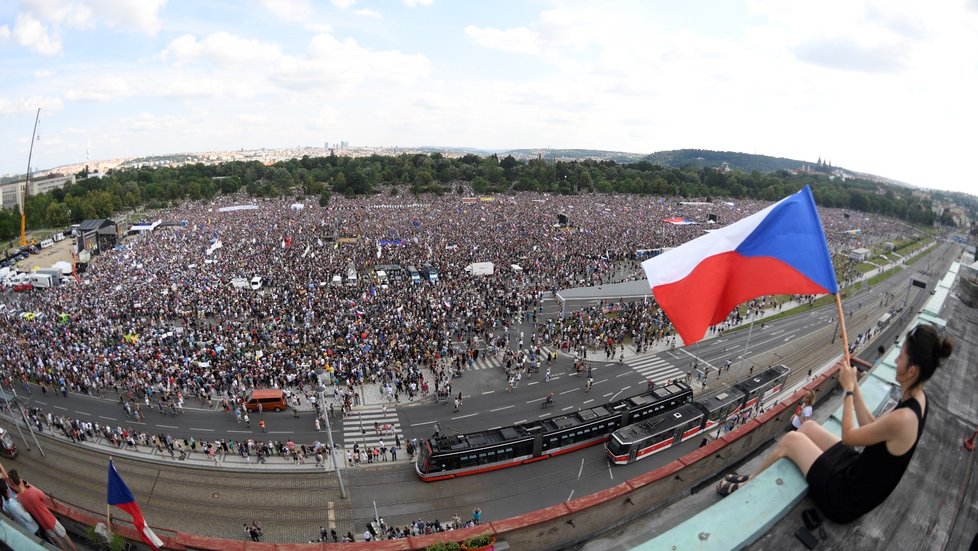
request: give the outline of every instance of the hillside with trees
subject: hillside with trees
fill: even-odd
[[[971,216],[977,218],[978,208],[973,197],[931,190],[930,198],[917,196],[910,188],[860,179],[843,179],[817,173],[796,174],[781,169],[773,172],[729,170],[692,166],[678,167],[666,166],[646,160],[623,165],[613,160],[548,161],[544,159],[519,160],[512,156],[466,154],[455,159],[434,153],[355,157],[337,156],[297,158],[267,166],[259,162],[231,162],[212,165],[190,164],[174,168],[146,168],[113,170],[101,178],[86,178],[64,188],[27,198],[27,228],[58,228],[90,218],[110,217],[114,213],[141,207],[160,208],[187,200],[200,200],[242,191],[257,197],[306,195],[317,197],[320,204],[327,205],[333,193],[350,197],[372,194],[474,193],[484,194],[532,191],[560,194],[617,193],[656,195],[678,199],[717,200],[730,197],[778,200],[809,184],[819,205],[887,215],[917,224],[949,223],[949,217],[933,213],[932,201],[965,200]],[[14,210],[0,211],[0,239],[10,239],[19,232],[19,213]]]

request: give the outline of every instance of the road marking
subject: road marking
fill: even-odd
[[[718,369],[705,360],[700,358],[689,352],[684,348],[679,350],[698,361],[704,364],[714,370]]]
[[[631,386],[628,386],[621,388],[621,391],[625,391],[631,388]]]
[[[585,460],[586,459],[582,458],[581,465],[579,469],[578,477],[576,478],[580,479],[582,475],[585,462]]]
[[[99,418],[110,420],[117,421],[118,419],[111,417],[103,416],[99,416]]]
[[[191,427],[190,430],[196,431],[213,432],[214,432],[214,429],[199,428],[195,428]]]
[[[456,420],[471,417],[476,416],[479,414],[477,413],[472,413],[474,414],[470,414],[461,416],[452,417],[449,419],[453,420]]]
[[[610,379],[605,378],[594,382],[594,384],[599,384],[605,382],[606,382]]]
[[[76,410],[76,413],[79,414],[90,416],[93,415],[87,412],[84,412]]]
[[[292,434],[295,432],[293,431],[270,431],[267,433],[272,434]],[[193,429],[193,428],[190,430],[206,430],[210,431],[212,429]]]
[[[620,391],[616,393],[612,396],[612,398],[610,399],[614,400],[614,398],[618,396],[618,395],[622,393]]]
[[[36,399],[36,403],[38,403],[43,405],[47,405],[47,403],[43,401],[37,400]]]
[[[177,429],[179,427],[175,426],[165,425],[158,424],[154,426],[165,428]]]
[[[609,475],[612,480],[614,479],[612,469],[612,462],[609,457],[607,460],[608,468]]]
[[[62,410],[67,411],[67,408],[59,406],[53,406],[54,408]]]
[[[515,405],[511,405],[495,409],[491,409],[490,412],[496,412],[511,408],[515,407]]]
[[[429,425],[434,423],[438,421],[432,420],[434,421],[423,422],[411,424],[412,427]]]
[[[539,381],[533,381],[528,383],[527,382],[527,386],[530,386],[535,385],[539,383]],[[516,388],[515,386],[514,388]]]
[[[624,377],[625,376],[631,375],[634,374],[630,371],[628,372],[622,373],[616,376],[616,378]]]
[[[783,329],[781,330],[780,330],[773,332],[770,333],[771,336],[774,336],[785,332],[785,330]]]
[[[492,394],[496,391],[493,390],[492,391],[488,391],[481,393],[484,395]]]
[[[569,502],[572,498],[574,494],[574,490],[572,489],[566,501]]]
[[[250,433],[251,431],[230,430],[229,430],[226,432],[231,433]]]
[[[584,405],[582,404],[587,404],[594,401],[594,399],[590,399],[590,400],[585,401],[581,404]]]
[[[528,421],[525,419],[523,420],[517,421],[513,424],[517,424],[516,425],[525,423]]]
[[[573,388],[568,390],[560,392],[559,394],[562,395],[572,392],[574,392],[578,390],[579,389]]]
[[[567,406],[569,407],[562,408],[561,412],[562,411],[565,411],[570,410],[575,408],[577,406]]]

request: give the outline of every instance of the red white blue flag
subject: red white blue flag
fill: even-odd
[[[667,251],[642,263],[655,298],[687,345],[700,340],[710,326],[722,322],[736,305],[760,296],[780,294],[836,294],[838,289],[834,270],[819,216],[809,187],[805,186],[802,190],[742,220],[697,238],[679,247]]]
[[[137,503],[136,503],[133,495],[115,468],[113,463],[110,459],[108,469],[108,484],[107,501],[109,505],[113,505],[127,512],[132,517],[132,521],[143,542],[155,550],[161,549],[163,543],[148,526]]]

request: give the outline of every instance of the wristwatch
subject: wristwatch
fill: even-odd
[[[850,397],[854,396],[854,391],[850,390],[848,391],[846,391],[844,395],[844,399]]]

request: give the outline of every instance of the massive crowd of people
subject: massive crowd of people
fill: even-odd
[[[173,408],[192,397],[207,403],[230,398],[233,402],[255,387],[313,388],[316,368],[326,368],[343,385],[372,380],[411,394],[427,386],[421,367],[436,368],[435,391],[443,391],[450,380],[449,365],[459,369],[479,349],[492,350],[515,338],[514,324],[535,319],[540,338],[565,349],[606,348],[632,338],[638,345],[674,336],[667,320],[651,301],[571,311],[567,320],[536,318],[542,298],[560,288],[603,284],[642,277],[635,250],[677,246],[703,233],[708,213],[725,225],[766,206],[763,202],[747,201],[682,204],[660,198],[617,195],[575,197],[523,193],[470,203],[458,196],[334,198],[328,207],[302,206],[295,199],[253,200],[243,196],[221,197],[208,203],[192,202],[152,215],[166,223],[150,233],[130,238],[94,260],[80,283],[4,297],[10,308],[42,313],[40,318],[0,317],[0,355],[7,384],[30,379],[56,391],[115,392],[136,402],[153,396],[155,406]],[[849,216],[838,210],[822,209],[821,213],[831,247],[839,250],[897,238],[908,231],[901,223],[862,214]],[[392,278],[386,285],[374,279],[374,265],[433,265],[441,275],[437,284]],[[464,271],[468,264],[493,261],[497,272],[491,276],[473,276]],[[261,290],[231,285],[232,278],[263,277]],[[676,226],[661,220],[676,215],[705,223]],[[345,285],[350,269],[359,273],[357,285]],[[245,203],[257,207],[246,211],[221,209]],[[557,225],[557,213],[568,216],[568,225]],[[332,284],[336,274],[345,282]]]
[[[598,349],[611,357],[627,341],[640,351],[663,340],[675,343],[675,333],[654,300],[609,302],[566,311],[564,316],[541,315],[543,300],[562,288],[610,284],[644,277],[635,251],[678,246],[708,230],[707,215],[716,215],[718,225],[729,224],[767,205],[754,201],[681,204],[661,198],[617,195],[574,197],[522,193],[486,201],[464,201],[460,196],[336,198],[324,209],[295,199],[254,200],[241,195],[185,204],[151,215],[164,223],[151,232],[123,240],[120,246],[97,257],[78,283],[2,297],[7,312],[32,311],[37,316],[0,315],[0,375],[5,386],[36,384],[45,392],[115,393],[130,419],[138,419],[148,408],[175,415],[191,399],[248,420],[239,403],[251,388],[289,388],[291,406],[313,401],[318,369],[327,369],[337,384],[332,394],[341,416],[355,405],[358,382],[380,383],[389,401],[430,393],[452,399],[451,376],[481,354],[503,353],[508,378],[554,359],[540,354],[543,343],[581,356]],[[323,443],[252,439],[199,441],[188,435],[156,434],[56,415],[33,408],[26,414],[35,427],[77,441],[98,441],[179,460],[199,454],[218,464],[229,454],[261,462],[277,456],[282,462],[326,464],[330,451]],[[854,263],[842,260],[850,248],[897,240],[910,232],[902,222],[821,208],[827,238],[846,279],[857,276]],[[408,526],[368,529],[363,538],[396,538],[471,525],[455,516],[449,523],[417,521]],[[348,466],[395,458],[402,442],[392,432],[389,445],[345,451]],[[375,265],[434,266],[440,281],[413,283],[404,271],[383,282],[375,276]],[[496,274],[476,277],[465,268],[475,262],[494,262]],[[748,304],[750,312],[780,305],[770,296]],[[710,331],[722,331],[742,315],[737,311]],[[701,222],[677,225],[662,221],[673,216]],[[260,275],[261,289],[239,283]],[[338,541],[337,532],[324,530],[321,537]],[[356,284],[346,284],[351,270],[358,274]],[[568,216],[567,224],[557,224],[557,214]],[[524,335],[522,323],[536,328]]]

